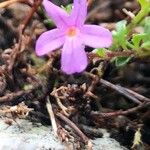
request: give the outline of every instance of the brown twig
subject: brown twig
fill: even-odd
[[[53,90],[50,94],[50,95],[54,96],[56,100],[58,105],[62,111],[66,116],[70,116],[69,115],[68,111],[67,113],[68,109],[68,108],[62,104],[61,99],[62,97],[63,100],[64,98],[63,96],[63,99],[62,96],[60,96],[59,97],[58,92],[66,88],[62,87],[61,87],[57,89],[55,87]]]
[[[20,96],[22,96],[25,93],[25,91],[18,91],[18,92],[13,92],[13,93],[10,93],[4,96],[0,97],[0,102],[9,102]],[[27,91],[26,92],[27,92]]]
[[[22,35],[23,34],[19,33],[19,39],[18,44],[15,45],[15,47],[10,55],[11,55],[11,60],[7,68],[9,70],[7,70],[10,75],[12,75],[12,70],[14,65],[19,51],[22,45]]]
[[[91,116],[107,117],[111,117],[121,115],[127,115],[135,112],[141,109],[143,109],[150,106],[150,102],[146,103],[143,103],[137,106],[138,107],[131,108],[127,110],[123,111],[122,110],[108,113],[104,113],[93,111],[91,112]]]
[[[35,0],[35,1],[29,13],[29,15],[27,15],[27,16],[22,23],[22,29],[21,27],[22,33],[22,35],[27,25],[30,21],[33,15],[37,10],[38,8],[41,4],[43,0]]]
[[[123,88],[130,93],[140,100],[140,101],[145,102],[150,102],[150,99],[138,93],[137,93],[134,91],[127,88],[121,87]],[[119,85],[118,87],[120,87]]]
[[[9,1],[1,2],[0,4],[0,8],[4,8],[14,3],[19,2],[27,2],[27,0],[7,0]]]
[[[33,15],[36,11],[39,6],[41,5],[42,1],[43,0],[35,0],[35,1],[29,13],[29,14],[24,20],[19,27],[19,39],[18,44],[16,44],[14,49],[11,54],[11,61],[9,65],[8,66],[8,70],[9,74],[13,74],[11,73],[13,68],[13,67],[18,55],[20,50],[22,46],[23,39],[23,35],[24,31],[27,26],[27,25],[30,21]]]
[[[102,57],[101,57],[97,54],[92,52],[88,53],[88,57],[92,60],[94,58],[98,58],[104,60],[109,60],[115,57],[127,57],[136,56],[136,54],[132,51],[122,51],[118,52],[120,51],[116,52],[112,52],[107,50],[106,52],[106,56]]]
[[[33,98],[37,97],[35,98],[39,99],[45,95],[47,91],[43,91],[46,89],[42,88],[44,89],[41,88],[42,86],[39,82],[37,86],[36,84],[33,89],[26,90],[22,90],[15,92],[10,93],[5,95],[1,97],[0,98],[0,103],[11,102],[15,101],[20,102],[31,99],[35,99]],[[40,93],[40,97],[39,95]]]
[[[0,115],[2,116],[6,116],[6,114],[11,114],[11,116],[17,118],[15,117],[23,118],[27,117],[30,111],[34,111],[33,110],[32,108],[28,108],[23,102],[21,103],[17,104],[19,105],[12,106],[2,107],[0,111]]]
[[[101,83],[106,86],[112,89],[117,91],[119,93],[123,95],[128,98],[134,102],[138,104],[141,104],[141,102],[134,96],[133,95],[122,88],[120,87],[122,86],[117,86],[103,79],[100,79],[100,83]]]
[[[97,100],[99,98],[94,94],[93,93],[93,92],[97,83],[99,82],[99,77],[93,74],[86,72],[84,72],[84,74],[90,76],[92,79],[91,85],[87,88],[87,90],[85,94],[86,97],[91,97]]]
[[[88,7],[90,7],[92,5],[93,1],[94,0],[87,0],[88,2]]]
[[[65,116],[60,113],[57,113],[57,116],[66,123],[73,129],[74,129],[75,132],[81,137],[85,144],[86,142],[86,145],[89,141],[88,137],[86,137],[83,133],[75,124],[76,123],[74,123]]]

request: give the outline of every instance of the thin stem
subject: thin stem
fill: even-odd
[[[117,86],[103,79],[101,79],[100,82],[104,85],[119,92],[121,94],[128,98],[134,102],[138,104],[141,104],[141,102],[135,97],[128,92],[126,91],[122,88],[120,87],[122,86]]]
[[[19,2],[27,2],[27,0],[7,0],[9,1],[1,2],[0,4],[0,8],[4,8],[14,3]]]
[[[127,27],[129,34],[130,32],[138,23],[142,21],[143,18],[149,14],[150,10],[149,6],[150,7],[149,1],[148,3],[147,1],[147,5],[143,6],[141,6],[141,9],[137,15],[133,18],[131,22]]]
[[[60,113],[57,113],[57,116],[66,123],[73,129],[74,129],[75,132],[81,137],[84,142],[84,143],[88,144],[89,142],[89,140],[87,136],[74,124],[76,123],[74,123],[65,116]]]
[[[123,111],[122,110],[113,112],[105,113],[98,112],[96,111],[92,111],[91,114],[93,116],[106,117],[110,117],[122,115],[127,115],[135,112],[142,109],[146,108],[150,106],[150,102],[146,103],[143,103],[137,106],[138,107],[131,108],[127,110]]]
[[[52,126],[53,130],[55,136],[58,137],[57,131],[58,131],[57,125],[56,122],[54,113],[52,109],[52,106],[50,102],[49,98],[47,98],[47,103],[46,104],[47,110],[49,114]]]

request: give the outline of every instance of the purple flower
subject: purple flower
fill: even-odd
[[[65,11],[51,2],[47,0],[43,0],[43,4],[47,13],[48,16],[53,20],[57,27],[57,28],[46,32],[42,34],[39,38],[36,43],[36,54],[39,56],[45,55],[45,54],[63,46],[62,50],[61,61],[61,68],[65,73],[70,74],[77,73],[83,71],[87,66],[88,62],[85,50],[84,51],[85,45],[95,48],[109,47],[111,45],[112,41],[112,36],[110,31],[104,28],[97,25],[84,25],[85,19],[86,21],[87,11],[87,4],[86,0],[74,0],[73,9],[71,13],[69,14]]]

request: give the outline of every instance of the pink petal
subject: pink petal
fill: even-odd
[[[87,11],[87,0],[74,0],[73,9],[70,16],[72,24],[73,25],[78,26],[79,27],[83,25],[86,19]]]
[[[83,43],[88,46],[95,48],[109,47],[112,43],[112,36],[111,32],[107,29],[97,25],[84,25],[81,31]]]
[[[76,37],[72,37],[74,38],[66,38],[66,40],[63,48],[62,51],[61,66],[62,66],[61,68],[65,73],[70,74],[82,72],[87,66],[87,58],[86,54],[84,50],[84,46],[81,44],[81,40]]]
[[[67,12],[62,9],[51,2],[47,0],[43,0],[44,9],[45,8],[47,13],[49,17],[53,20],[57,27],[63,29],[61,28],[66,28],[67,24],[67,20],[66,22],[67,18],[68,20],[69,14],[67,14]]]
[[[40,56],[47,54],[47,53],[56,49],[62,46],[65,40],[64,34],[66,34],[62,32],[58,29],[54,29],[43,33],[38,39],[36,43],[36,53],[39,57]]]

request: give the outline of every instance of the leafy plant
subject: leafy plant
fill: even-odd
[[[123,20],[116,23],[116,28],[113,32],[112,30],[113,38],[113,44],[111,48],[108,50],[113,51],[133,51],[135,55],[136,56],[141,57],[146,56],[150,56],[150,17],[146,17],[150,12],[150,1],[148,0],[138,0],[139,3],[141,7],[140,11],[137,14],[131,21],[128,25],[126,20]],[[114,64],[118,67],[126,65],[131,59],[133,57],[127,56],[129,57],[123,56],[118,56],[120,57],[115,57],[111,60],[116,63]],[[108,55],[104,54],[107,52],[103,50],[105,49],[97,49],[96,52],[100,57],[104,57]],[[134,29],[139,26],[143,28],[143,32],[139,33],[133,33],[135,32]]]

